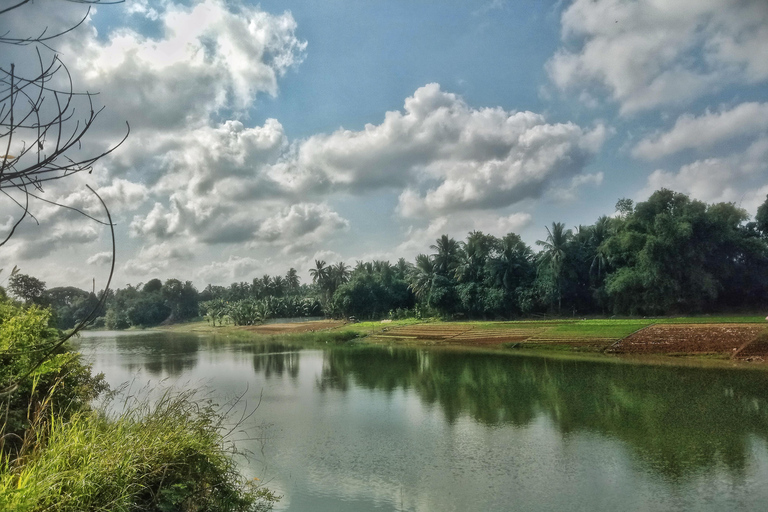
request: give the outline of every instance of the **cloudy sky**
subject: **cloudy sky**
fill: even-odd
[[[131,135],[117,151],[97,163],[92,174],[78,175],[47,185],[44,197],[101,216],[97,201],[84,186],[89,183],[105,199],[117,224],[117,286],[175,277],[198,284],[227,284],[296,267],[305,278],[314,258],[329,262],[414,257],[444,232],[462,240],[474,229],[500,236],[516,231],[531,245],[546,235],[544,227],[557,220],[571,226],[592,223],[624,196],[639,201],[663,186],[708,202],[731,201],[753,214],[768,193],[768,3],[763,0],[586,0],[541,2],[413,1],[360,2],[351,0],[175,1],[126,0],[123,4],[98,6],[79,28],[51,44],[68,67],[77,90],[99,92],[97,103],[105,108],[80,152],[97,151],[121,139],[129,122]],[[103,286],[109,262],[109,231],[82,216],[36,201],[31,208],[38,222],[28,221],[0,251],[0,267],[14,266],[55,285]],[[1,18],[0,31],[27,35],[71,25],[84,16],[86,8],[53,0],[38,0]],[[3,48],[2,68],[14,62],[20,70],[36,61],[31,47]],[[0,226],[6,234],[20,211],[7,197],[0,202]]]

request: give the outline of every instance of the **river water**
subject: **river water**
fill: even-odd
[[[114,388],[129,382],[130,393],[157,393],[160,386],[199,387],[221,402],[244,395],[231,415],[236,422],[244,409],[251,413],[233,435],[239,448],[252,454],[241,462],[245,476],[259,478],[283,497],[274,510],[311,512],[422,511],[768,511],[768,371],[688,368],[522,355],[373,347],[306,350],[291,346],[156,332],[135,334],[95,332],[80,338],[79,349]]]

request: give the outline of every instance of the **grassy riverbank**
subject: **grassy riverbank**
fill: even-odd
[[[414,319],[391,321],[350,323],[329,321],[304,324],[277,324],[244,327],[226,326],[213,327],[203,322],[194,322],[163,327],[169,331],[212,334],[232,339],[282,340],[302,344],[341,344],[350,342],[385,345],[478,347],[505,350],[522,349],[573,352],[685,356],[732,359],[741,354],[750,361],[768,360],[768,350],[760,340],[766,337],[765,318],[761,315],[603,319],[561,319],[506,321],[445,322],[436,320],[418,321]]]

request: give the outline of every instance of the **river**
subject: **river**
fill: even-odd
[[[220,337],[173,334],[161,332],[125,333],[89,332],[77,341],[78,348],[115,389],[126,382],[131,394],[151,394],[166,386],[196,387],[222,403],[243,394],[231,417],[238,422],[243,411],[252,412],[232,435],[239,449],[251,454],[240,462],[247,478],[257,477],[283,497],[274,510],[295,512],[440,511],[765,511],[768,501],[768,371],[657,366],[526,355],[416,349],[356,348],[302,349],[281,344],[236,341]]]

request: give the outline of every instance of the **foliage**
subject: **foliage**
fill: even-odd
[[[19,273],[10,276],[8,282],[8,287],[12,294],[19,299],[29,304],[33,303],[38,304],[43,304],[43,296],[46,289],[45,283],[38,279],[28,275]]]
[[[38,426],[37,435],[47,441],[27,454],[22,464],[12,464],[0,474],[0,509],[20,511],[56,510],[61,512],[91,510],[167,512],[172,511],[269,511],[277,497],[266,489],[244,482],[233,459],[235,449],[223,439],[222,416],[212,403],[193,400],[190,393],[164,395],[155,405],[139,404],[115,418],[96,412],[76,414],[67,420],[54,415],[49,422]]]
[[[87,409],[89,402],[107,388],[102,376],[91,376],[90,367],[81,363],[79,355],[63,347],[51,354],[47,353],[58,339],[58,331],[49,327],[50,311],[34,305],[24,309],[7,301],[0,301],[0,390],[3,390],[2,401],[4,420],[0,429],[0,453],[14,453],[26,443],[33,442],[29,435],[29,428],[45,411],[51,411],[65,420],[71,414]],[[40,358],[44,358],[42,365],[34,369]]]

